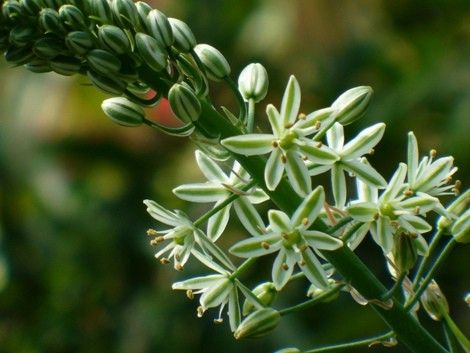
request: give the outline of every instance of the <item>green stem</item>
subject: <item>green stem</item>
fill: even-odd
[[[439,230],[434,236],[431,242],[429,247],[427,256],[423,258],[419,266],[414,279],[413,282],[413,286],[416,286],[418,282],[419,282],[428,263],[434,251],[441,239],[443,235],[444,234],[442,230]]]
[[[231,274],[230,278],[233,279],[237,278],[238,277],[244,272],[252,266],[257,260],[257,258],[250,258],[246,260]]]
[[[456,353],[458,352],[452,332],[448,326],[445,320],[443,321],[441,321],[448,349],[449,349],[449,353]]]
[[[286,308],[283,309],[279,311],[280,315],[283,316],[291,313],[300,311],[304,310],[321,302],[337,293],[340,289],[344,287],[346,285],[343,283],[341,284],[335,285],[335,286],[316,297],[296,305]]]
[[[349,223],[353,220],[353,218],[349,216],[346,216],[341,219],[334,225],[329,228],[327,233],[329,234],[333,234],[334,233],[341,228]]]
[[[321,347],[303,352],[306,353],[315,353],[334,352],[354,348],[365,346],[369,346],[377,342],[381,342],[390,338],[394,337],[394,332],[389,332],[387,333],[361,340],[341,344]]]
[[[247,114],[246,109],[246,103],[238,89],[238,88],[234,81],[228,76],[226,76],[224,80],[227,83],[237,99],[240,108],[239,119],[245,122],[246,122],[246,118]]]
[[[238,198],[240,195],[233,193],[222,202],[218,205],[197,219],[193,224],[197,227],[198,227],[208,221],[210,217],[211,217],[218,212],[224,208]],[[252,187],[256,185],[256,181],[251,181],[245,185],[239,190],[243,191],[247,191]]]
[[[413,307],[420,298],[423,293],[433,278],[435,273],[448,256],[456,244],[456,242],[453,237],[447,244],[434,263],[424,279],[419,285],[419,287],[415,293],[408,302],[405,306],[405,309],[408,310]]]
[[[345,243],[347,243],[347,242],[362,225],[362,223],[356,223],[341,236],[341,240]]]
[[[407,272],[402,272],[399,277],[396,281],[392,287],[381,299],[382,301],[386,301],[394,296],[397,291],[401,288],[402,284],[405,279],[407,275]]]
[[[255,112],[255,102],[253,99],[249,99],[248,103],[248,107],[247,126],[247,132],[249,133],[253,133],[254,128]]]
[[[448,328],[452,333],[460,344],[466,353],[470,353],[470,342],[466,337],[461,331],[449,315],[446,310],[442,310],[442,313]]]

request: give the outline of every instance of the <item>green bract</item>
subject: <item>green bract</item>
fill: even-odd
[[[87,32],[79,31],[75,31],[67,34],[65,38],[65,43],[68,49],[73,53],[79,55],[84,55],[94,47],[94,44],[91,35]]]
[[[120,70],[121,66],[121,61],[114,55],[108,51],[100,49],[93,49],[87,53],[86,58],[88,63],[91,68],[99,73],[106,75],[109,74],[116,74]]]
[[[60,7],[59,10],[59,16],[62,22],[72,30],[81,30],[87,27],[86,21],[84,16],[80,9],[75,6],[67,4]]]

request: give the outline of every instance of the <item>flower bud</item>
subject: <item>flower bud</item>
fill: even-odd
[[[59,55],[64,54],[65,50],[64,46],[61,40],[55,37],[47,36],[37,40],[34,44],[32,49],[34,53],[39,57],[43,59],[51,59]]]
[[[65,43],[67,47],[72,53],[80,55],[84,55],[92,49],[94,48],[93,40],[91,36],[88,32],[78,31],[74,31],[67,34],[65,38]]]
[[[468,189],[452,202],[446,209],[450,214],[458,217],[467,209],[470,204],[470,189]],[[437,223],[438,229],[447,233],[448,235],[450,232],[450,227],[453,223],[453,219],[445,216],[441,216]]]
[[[243,97],[245,101],[252,99],[256,102],[258,102],[265,98],[267,93],[269,84],[267,71],[261,64],[257,63],[252,63],[245,67],[240,74],[238,81],[238,86],[239,90]]]
[[[470,308],[470,293],[467,293],[464,298],[464,300],[469,306]]]
[[[294,347],[288,347],[290,348],[286,348],[278,350],[275,352],[273,353],[298,353],[302,352],[298,349]]]
[[[115,73],[119,71],[121,67],[121,61],[114,55],[107,51],[100,49],[92,49],[86,56],[86,58],[90,67],[96,71],[103,74],[110,74]]]
[[[10,31],[10,33],[9,38],[10,42],[17,46],[24,46],[32,42],[36,36],[36,32],[32,27],[16,26]]]
[[[120,125],[129,127],[133,127],[140,126],[143,122],[145,117],[145,113],[142,107],[137,104],[130,101],[126,98],[122,97],[114,97],[109,99],[104,100],[101,106],[104,112],[111,120]]]
[[[443,317],[443,313],[448,313],[449,311],[448,303],[446,299],[435,280],[432,280],[424,292],[420,299],[423,306],[426,311],[431,318],[436,321],[440,321]]]
[[[418,256],[416,246],[414,241],[416,237],[412,234],[404,233],[394,235],[394,245],[392,251],[394,263],[400,274],[405,273],[412,269],[416,262]]]
[[[32,16],[34,16],[38,14],[40,12],[41,8],[40,3],[36,0],[20,0],[20,3],[24,9],[26,13]]]
[[[17,65],[23,65],[27,63],[32,59],[34,58],[34,54],[31,49],[30,47],[26,46],[20,47],[10,46],[7,50],[4,55],[7,62]]]
[[[154,9],[148,13],[146,25],[149,32],[151,36],[152,36],[157,40],[159,44],[165,47],[170,47],[174,42],[174,35],[169,21],[165,14],[158,10]]]
[[[137,26],[139,25],[139,19],[136,7],[132,0],[114,0],[111,4],[114,14],[118,21],[122,26],[127,28]]]
[[[99,19],[100,24],[109,24],[113,23],[113,14],[109,3],[108,0],[88,0],[90,11],[92,15],[93,19]]]
[[[466,244],[470,242],[470,209],[467,209],[467,211],[461,215],[457,221],[455,223],[452,228],[452,234],[455,240],[455,241]]]
[[[131,51],[131,45],[129,40],[127,36],[124,31],[120,28],[116,26],[112,25],[104,25],[99,28],[98,33],[98,37],[104,49],[108,50],[116,54],[121,55]]]
[[[21,19],[26,15],[25,13],[25,9],[18,2],[14,1],[11,1],[3,3],[2,9],[2,13],[5,18],[11,20],[9,21],[15,22]]]
[[[46,33],[53,33],[59,35],[63,35],[66,31],[60,19],[58,12],[54,10],[49,8],[44,8],[40,13],[39,22]]]
[[[58,56],[51,60],[50,61],[50,67],[57,73],[66,76],[70,76],[74,74],[78,73],[81,67],[81,63],[80,60],[74,57],[64,56]]]
[[[196,39],[193,33],[189,27],[186,23],[178,19],[173,18],[169,18],[168,20],[171,26],[174,37],[174,47],[181,52],[185,53],[191,51],[196,45]]]
[[[152,7],[145,2],[143,1],[137,1],[135,4],[139,20],[141,27],[142,30],[145,31],[147,30],[147,23],[146,25],[148,13],[152,10]]]
[[[26,69],[34,73],[46,73],[51,71],[52,70],[48,61],[41,59],[37,58],[32,60],[28,63],[25,66]]]
[[[336,121],[343,125],[347,125],[362,117],[366,110],[369,104],[371,96],[373,92],[372,88],[368,86],[361,86],[350,89],[339,96],[333,103],[331,107],[336,109],[335,116]]]
[[[189,123],[198,120],[201,113],[201,105],[197,97],[191,88],[185,85],[179,84],[174,84],[169,91],[168,95],[168,99],[170,103],[171,108],[175,115],[185,123]]]
[[[231,70],[229,65],[227,61],[220,51],[213,47],[209,45],[205,44],[198,44],[194,49],[201,61],[204,66],[207,75],[209,79],[216,81],[222,80],[230,74]]]
[[[108,76],[97,73],[91,70],[88,70],[87,74],[91,82],[98,88],[107,93],[114,95],[119,95],[123,94],[127,86],[127,83],[119,79],[112,76]]]
[[[77,7],[73,5],[68,4],[60,7],[59,12],[59,16],[63,23],[73,30],[78,30],[85,29],[87,25],[86,26],[85,18],[81,10]]]
[[[137,51],[144,62],[152,69],[157,72],[162,70],[166,67],[167,63],[167,54],[165,49],[160,45],[156,39],[146,34],[142,33],[137,33],[135,36],[135,44]]]
[[[177,64],[180,71],[183,74],[190,80],[193,88],[198,96],[203,96],[207,95],[208,91],[208,85],[207,80],[203,73],[202,73],[193,59],[190,55],[180,53],[177,59]]]
[[[277,296],[277,291],[273,283],[269,282],[266,282],[259,285],[253,289],[253,293],[259,300],[263,304],[267,306],[271,305],[274,301]],[[256,309],[254,305],[249,301],[245,299],[243,306],[243,315],[245,316]]]
[[[234,333],[234,337],[238,339],[260,337],[270,332],[276,328],[280,321],[281,316],[279,312],[271,308],[264,308],[254,312],[245,318],[238,327]]]

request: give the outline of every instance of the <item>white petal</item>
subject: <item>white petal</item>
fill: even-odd
[[[273,264],[272,271],[272,277],[275,288],[279,291],[283,288],[290,278],[292,274],[294,265],[289,266],[287,255],[284,248],[281,248]],[[288,267],[285,270],[284,266]]]
[[[154,201],[152,200],[144,200],[143,202],[147,207],[147,212],[155,219],[163,223],[168,225],[175,226],[181,224],[181,219],[174,213],[166,209]]]
[[[328,288],[328,282],[326,274],[321,264],[314,254],[311,249],[308,248],[302,252],[302,260],[299,264],[302,271],[306,276],[310,282],[319,288]]]
[[[311,231],[307,230],[302,232],[304,238],[312,248],[323,250],[328,250],[330,251],[335,250],[343,246],[343,242],[339,239],[325,233],[318,231]]]
[[[393,246],[393,235],[392,228],[388,219],[384,217],[379,217],[377,221],[372,224],[370,229],[372,236],[374,240],[383,250],[384,254],[388,254],[391,250]]]
[[[269,210],[268,213],[268,217],[270,224],[270,226],[271,230],[277,233],[287,232],[291,230],[290,220],[288,216],[283,212],[278,210]]]
[[[266,111],[274,136],[279,137],[281,136],[284,130],[284,125],[279,113],[275,107],[271,104],[270,104],[266,106]]]
[[[327,132],[326,136],[328,145],[333,149],[337,151],[339,151],[343,148],[344,142],[344,129],[342,125],[340,123],[336,122]]]
[[[364,182],[376,187],[380,188],[384,188],[387,184],[385,180],[374,168],[367,164],[356,161],[342,161],[341,163],[344,167],[346,169],[357,177],[364,181]]]
[[[371,202],[359,202],[350,205],[347,210],[351,217],[356,220],[360,222],[372,222],[375,216],[378,212],[376,203]]]
[[[294,76],[290,76],[282,101],[281,106],[280,114],[283,119],[284,126],[290,125],[294,123],[298,115],[300,106],[301,96],[300,87],[297,80]]]
[[[343,168],[338,164],[334,164],[331,171],[331,181],[334,199],[335,201],[335,206],[341,208],[345,206],[347,195],[346,180]]]
[[[408,184],[414,184],[415,180],[415,176],[418,168],[419,152],[418,147],[417,140],[413,132],[409,132],[408,135],[407,157],[408,171]]]
[[[218,239],[225,229],[229,220],[230,216],[230,205],[228,205],[209,218],[207,229],[207,235],[214,243]],[[216,207],[225,200],[221,200],[213,206]]]
[[[403,189],[404,185],[404,181],[406,176],[407,171],[407,167],[405,163],[400,163],[398,168],[392,177],[385,190],[379,199],[383,202],[387,202],[391,200],[395,199],[399,192]]]
[[[308,194],[311,190],[311,179],[308,173],[308,170],[305,163],[297,152],[289,150],[287,154],[286,172],[289,180],[293,188],[299,195],[304,196]]]
[[[243,258],[258,257],[266,255],[275,252],[279,250],[280,242],[282,241],[279,234],[271,233],[269,234],[253,237],[240,241],[231,247],[229,251],[234,255]]]
[[[222,185],[211,182],[205,183],[197,183],[181,185],[172,190],[174,194],[181,199],[192,202],[203,203],[216,202],[227,196],[228,192]]]
[[[273,135],[269,134],[248,134],[246,135],[241,135],[228,138],[221,141],[222,145],[232,152],[248,156],[256,155],[260,155],[268,153],[273,150],[273,142],[275,139]]]
[[[173,283],[172,288],[174,290],[194,290],[205,289],[212,286],[223,278],[221,274],[213,274],[211,275],[203,276],[199,277],[191,278],[187,280]]]
[[[372,149],[381,139],[384,133],[385,129],[385,123],[379,123],[365,129],[358,134],[355,138],[345,145],[341,151],[341,154],[344,158],[349,160],[357,158],[364,154],[369,153]]]
[[[228,179],[226,175],[220,167],[216,163],[200,150],[196,150],[195,155],[197,163],[201,171],[204,175],[209,181],[218,182],[224,182]]]
[[[264,172],[265,182],[268,189],[272,191],[276,188],[280,181],[282,177],[284,172],[285,166],[281,159],[282,154],[282,150],[279,148],[275,148],[270,155],[266,164]]]
[[[325,165],[330,165],[339,160],[339,155],[332,149],[324,145],[318,148],[315,143],[311,141],[302,140],[303,144],[299,144],[298,146],[301,152],[312,162],[316,164]]]
[[[240,221],[249,233],[254,236],[261,235],[265,227],[260,215],[252,204],[248,200],[246,197],[241,196],[236,200],[234,202],[234,208]]]
[[[298,207],[292,216],[291,221],[292,225],[297,226],[303,225],[307,229],[314,221],[317,217],[321,210],[323,206],[325,198],[324,190],[322,186],[318,186],[317,188],[310,193],[308,195],[302,202]]]

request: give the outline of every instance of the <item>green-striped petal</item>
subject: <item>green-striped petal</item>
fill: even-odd
[[[295,121],[298,115],[300,106],[301,96],[300,86],[299,86],[298,82],[294,76],[290,76],[286,89],[283,96],[280,112],[280,116],[282,117],[284,126],[292,125]]]
[[[199,183],[187,184],[179,186],[173,189],[173,193],[178,197],[182,199],[187,201],[205,203],[218,201],[228,195],[227,191],[224,187],[219,184],[208,182],[206,183]]]
[[[336,152],[332,149],[326,146],[317,147],[313,141],[301,141],[304,143],[298,145],[301,152],[312,162],[316,164],[323,165],[330,165],[339,160],[340,158]]]
[[[221,235],[225,229],[227,225],[230,218],[230,211],[231,207],[228,205],[211,217],[209,219],[207,229],[207,235],[211,240],[215,242]],[[225,200],[220,200],[213,206],[216,207]]]
[[[272,191],[276,188],[280,181],[283,175],[285,168],[285,164],[282,160],[282,156],[283,152],[280,148],[275,148],[270,155],[266,164],[264,172],[264,176],[266,185],[268,189]]]
[[[344,171],[341,165],[337,163],[333,165],[331,172],[331,184],[334,198],[336,207],[344,207],[346,201],[347,195],[346,180]]]
[[[291,184],[293,188],[298,194],[302,196],[306,195],[310,192],[312,188],[311,179],[308,173],[308,169],[304,161],[301,157],[298,152],[292,150],[288,150],[286,154],[287,163],[286,164],[286,173]]]
[[[398,168],[392,177],[385,190],[380,198],[381,202],[387,202],[391,200],[395,199],[399,192],[403,189],[404,185],[404,181],[406,176],[407,171],[407,167],[405,163],[400,163]]]
[[[278,251],[280,246],[281,240],[279,234],[272,233],[245,239],[240,241],[231,247],[229,250],[233,255],[244,258],[258,257],[262,256]]]
[[[261,217],[256,209],[249,201],[246,197],[241,196],[236,200],[234,202],[234,208],[240,221],[249,233],[254,236],[261,235],[265,227]]]
[[[198,163],[199,168],[204,175],[209,181],[216,182],[227,182],[227,177],[223,170],[219,167],[217,163],[207,156],[206,154],[199,150],[196,150],[195,154],[197,165]]]
[[[341,156],[346,159],[354,159],[359,157],[364,154],[369,153],[372,149],[381,139],[384,133],[386,125],[383,123],[379,123],[365,129],[359,133],[356,137],[345,145],[341,151]]]
[[[322,186],[318,186],[312,191],[308,195],[298,207],[292,216],[291,221],[291,225],[298,226],[303,225],[306,229],[310,226],[317,217],[321,210],[322,209],[325,198],[324,190]]]
[[[302,259],[299,263],[299,265],[302,271],[312,284],[319,288],[328,288],[328,280],[325,272],[319,261],[311,249],[307,248],[301,253]]]
[[[374,168],[367,164],[356,161],[342,161],[341,163],[348,171],[352,173],[366,183],[373,186],[380,188],[384,188],[387,184],[385,180]]]
[[[376,203],[370,202],[359,202],[351,205],[347,208],[348,213],[354,219],[360,222],[372,222],[378,211]]]
[[[249,134],[247,135],[241,135],[228,138],[221,141],[222,145],[226,147],[229,150],[236,153],[248,156],[256,155],[260,155],[268,153],[273,149],[274,136],[270,134]]]
[[[325,233],[318,231],[313,231],[307,230],[302,232],[303,237],[312,248],[323,250],[328,250],[330,251],[335,250],[343,246],[343,242],[339,239]]]

